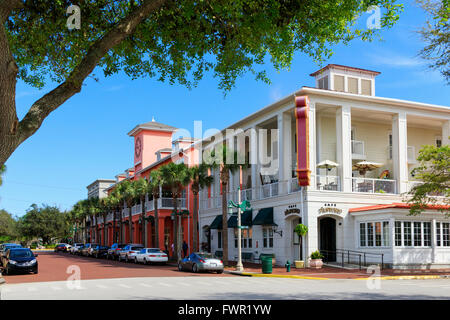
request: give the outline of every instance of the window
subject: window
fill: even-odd
[[[441,147],[442,145],[442,137],[438,136],[440,137],[435,137],[435,143],[436,147]]]
[[[389,222],[387,221],[379,221],[381,222],[376,222],[360,223],[360,229],[359,227],[360,232],[359,236],[360,240],[360,247],[385,247],[390,245],[389,239],[390,235]]]
[[[437,222],[436,225],[436,240],[437,246],[442,246],[449,247],[450,245],[450,223]]]
[[[368,223],[367,226],[368,241],[368,245],[369,247],[373,247],[374,242],[373,241],[373,223]]]
[[[358,94],[358,79],[356,78],[348,77],[348,91],[349,93]]]
[[[395,221],[395,246],[414,247],[431,247],[431,222],[425,222]],[[439,230],[437,228],[437,234],[439,234]]]
[[[222,248],[222,231],[218,231],[217,247],[218,248]]]
[[[369,80],[361,79],[361,94],[366,95],[372,95],[372,90],[371,92],[372,87],[371,80]]]
[[[337,91],[344,92],[344,76],[334,75],[334,90]]]
[[[365,247],[366,245],[366,224],[364,223],[360,223],[360,245],[361,247]]]
[[[328,76],[326,76],[318,80],[318,83],[319,89],[324,89],[328,90]]]
[[[249,227],[248,229],[242,229],[241,240],[241,248],[252,248],[252,228]],[[235,248],[237,248],[238,230],[240,230],[236,228],[234,229],[235,243]]]
[[[266,248],[273,248],[273,231],[272,227],[263,227],[263,247]]]

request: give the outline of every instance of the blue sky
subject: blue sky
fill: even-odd
[[[210,76],[205,77],[196,88],[189,90],[181,86],[157,82],[153,79],[132,80],[121,74],[96,82],[89,78],[81,91],[48,117],[39,131],[19,147],[7,162],[7,170],[0,191],[0,207],[20,217],[32,203],[56,205],[63,209],[68,209],[78,200],[87,197],[86,186],[98,178],[111,178],[133,165],[133,139],[126,134],[137,124],[150,121],[154,115],[156,121],[193,131],[193,121],[203,120],[203,130],[210,128],[222,128],[304,86],[314,86],[314,80],[308,75],[319,68],[310,58],[298,52],[289,71],[278,72],[267,66],[272,85],[256,82],[250,73],[238,80],[236,87],[224,97],[223,92],[219,90],[217,80]],[[327,63],[334,63],[380,71],[376,85],[376,95],[441,105],[449,105],[450,89],[438,72],[430,71],[417,55],[423,44],[415,31],[423,24],[425,17],[423,11],[408,0],[399,21],[392,29],[382,31],[383,40],[370,43],[355,41],[346,46],[340,45],[333,48],[335,53]],[[17,109],[21,119],[32,103],[48,90],[52,89],[52,84],[40,91],[18,82],[17,91]],[[360,19],[366,20],[370,14],[365,14]]]

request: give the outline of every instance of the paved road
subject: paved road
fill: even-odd
[[[182,299],[207,300],[211,299],[224,300],[255,299],[397,299],[405,300],[416,299],[450,299],[450,280],[445,279],[429,280],[380,280],[380,289],[370,289],[365,280],[311,280],[276,278],[229,277],[152,277],[81,280],[78,288],[76,282],[70,281],[12,284],[7,284],[2,287],[1,299],[100,299],[104,300],[115,299]]]
[[[176,267],[167,265],[146,265],[121,262],[103,259],[98,259],[89,257],[75,256],[65,253],[43,252],[38,254],[39,272],[37,275],[33,274],[15,274],[10,276],[4,275],[5,280],[8,284],[17,283],[34,282],[63,281],[74,276],[75,273],[79,274],[81,280],[113,278],[142,277],[187,277],[185,276],[200,277],[216,276],[223,277],[231,277],[228,275],[218,275],[214,273],[205,273],[197,274],[185,272],[179,272]]]

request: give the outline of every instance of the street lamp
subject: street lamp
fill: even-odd
[[[243,271],[241,246],[241,231],[243,228],[241,225],[241,211],[244,211],[251,208],[250,203],[249,201],[245,200],[241,203],[241,196],[240,187],[238,187],[238,203],[236,203],[231,200],[229,200],[228,204],[229,214],[233,214],[233,208],[237,208],[238,210],[237,222],[238,234],[238,260],[236,268],[236,271],[242,272]]]

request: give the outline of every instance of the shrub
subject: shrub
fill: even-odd
[[[310,259],[322,259],[324,257],[318,250],[313,252],[312,252],[310,257],[312,258]]]

